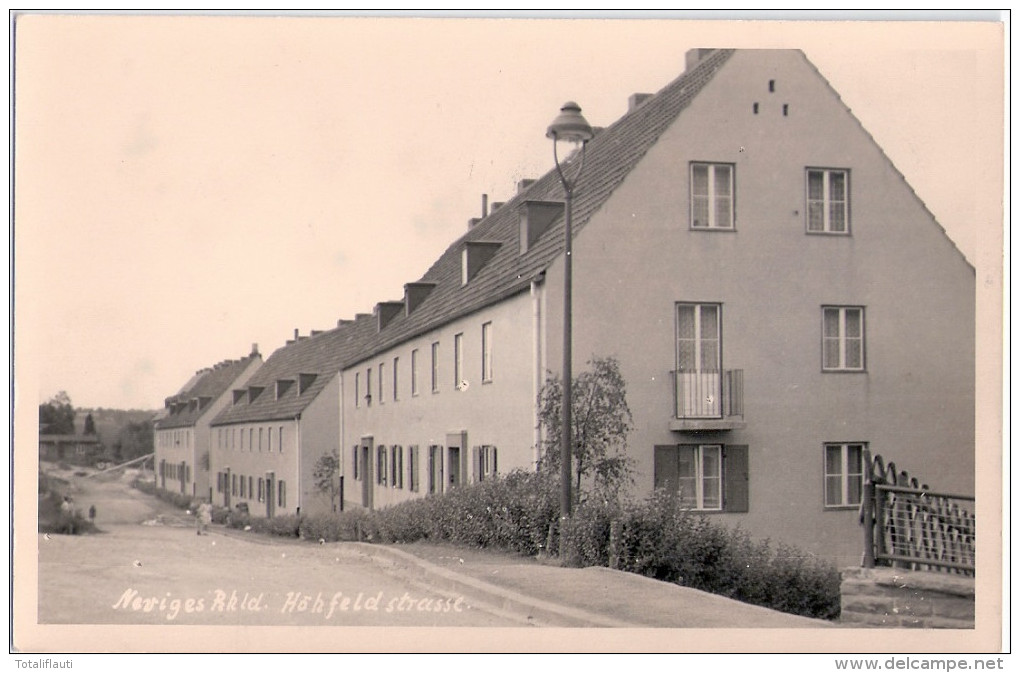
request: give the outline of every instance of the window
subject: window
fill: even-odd
[[[360,373],[355,373],[355,384],[354,388],[355,404],[356,407],[360,407],[360,400],[361,402],[360,393]]]
[[[454,336],[454,387],[461,390],[463,381],[463,333],[459,333]]]
[[[286,492],[285,483],[283,480],[279,480],[278,485],[278,506],[282,508],[286,507]]]
[[[278,430],[278,436],[279,452],[282,453],[284,452],[284,427],[280,426]]]
[[[238,479],[236,474],[231,475],[231,496],[238,496]]]
[[[258,449],[260,453],[261,453],[263,449],[263,429],[261,426],[259,429]]]
[[[240,442],[239,449],[244,452],[244,440],[245,434],[242,427],[239,432],[240,438]]]
[[[497,451],[495,446],[481,446],[474,448],[473,454],[474,464],[474,474],[477,481],[482,481],[493,478],[497,473]]]
[[[352,463],[353,473],[353,477],[356,481],[360,479],[359,470],[359,452],[360,446],[356,444],[353,448],[353,459]]]
[[[254,442],[253,444],[254,436],[254,428],[249,428],[248,438],[248,442],[249,452],[254,451]]]
[[[393,361],[392,379],[393,400],[396,401],[398,400],[398,368],[399,358],[394,356]]]
[[[429,447],[428,462],[428,493],[442,493],[443,479],[442,446],[432,445]]]
[[[419,391],[418,390],[418,349],[413,349],[411,353],[411,392],[412,396],[417,396]]]
[[[258,489],[257,492],[257,502],[265,502],[264,491],[264,478],[260,477],[257,482]]]
[[[376,480],[379,485],[387,485],[387,451],[385,446],[381,445],[377,447],[377,457]]]
[[[240,497],[242,498],[246,497],[246,481],[243,474],[240,479]]]
[[[676,376],[678,411],[678,418],[717,418],[722,417],[721,396],[721,306],[717,304],[694,304],[682,303],[677,305],[677,372]]]
[[[254,497],[254,479],[252,476],[248,476],[248,498]]]
[[[492,368],[492,322],[487,322],[482,325],[482,373],[481,377],[483,383],[491,382],[493,373]]]
[[[734,226],[734,200],[733,179],[734,167],[730,164],[691,163],[691,227],[695,229],[733,230]]]
[[[408,448],[408,479],[409,489],[413,492],[419,491],[419,446],[413,445]]]
[[[395,488],[403,488],[403,448],[398,445],[391,446],[391,486]]]
[[[431,389],[433,393],[438,392],[439,388],[439,342],[433,342],[431,349],[432,361],[431,365],[432,369],[431,378]]]
[[[864,309],[860,307],[823,307],[822,346],[823,371],[864,371]]]
[[[366,389],[365,398],[367,406],[371,406],[372,400],[372,368],[368,368],[366,371]]]
[[[849,234],[849,226],[848,171],[829,169],[807,169],[807,232],[815,233]]]
[[[385,373],[385,363],[379,363],[378,390],[378,400],[380,404],[383,404],[385,399],[384,391]]]
[[[654,454],[654,487],[678,494],[681,504],[692,509],[712,511],[746,512],[749,508],[748,473],[748,446],[711,444],[707,445],[680,445],[656,446]]]
[[[850,507],[857,506],[861,503],[864,469],[864,443],[849,443],[845,444],[825,444],[825,507]]]

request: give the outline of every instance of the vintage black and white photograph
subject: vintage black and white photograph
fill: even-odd
[[[1002,476],[1003,24],[998,21],[823,21],[226,14],[25,13],[12,15],[12,157],[14,644],[17,652],[997,652],[1002,650]]]

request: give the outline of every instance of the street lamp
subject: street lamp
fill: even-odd
[[[561,446],[561,518],[569,518],[572,506],[571,486],[572,438],[572,204],[573,192],[584,165],[586,143],[595,135],[592,128],[581,114],[581,108],[576,102],[570,101],[562,105],[560,113],[549,126],[546,135],[553,140],[554,157],[557,171],[564,189],[565,197],[565,227],[563,353],[562,377],[563,382]],[[580,150],[578,165],[572,177],[568,176],[570,165],[561,165],[559,146],[561,142],[567,144],[575,154],[567,156],[566,162],[570,162]]]

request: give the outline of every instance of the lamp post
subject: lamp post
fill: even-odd
[[[560,113],[549,126],[545,136],[552,139],[555,163],[565,194],[565,223],[564,227],[565,245],[564,271],[563,362],[562,372],[563,388],[561,414],[562,418],[561,439],[561,513],[563,520],[570,517],[572,505],[571,489],[572,469],[572,206],[573,192],[584,165],[586,143],[594,136],[593,130],[581,114],[581,108],[573,100],[562,105]],[[579,149],[580,155],[577,168],[572,177],[568,175],[570,166],[561,164],[558,145],[562,142],[569,144],[575,152]],[[566,162],[572,158],[568,155]]]

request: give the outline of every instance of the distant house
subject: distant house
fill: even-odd
[[[574,201],[573,348],[575,375],[592,356],[614,356],[620,363],[635,421],[628,451],[636,466],[636,496],[672,489],[690,508],[750,532],[850,563],[859,558],[857,521],[866,449],[919,473],[934,489],[974,492],[975,273],[925,206],[820,73],[799,50],[691,50],[686,72],[655,95],[635,94],[625,115],[591,139]],[[538,456],[536,396],[547,375],[561,363],[563,296],[563,192],[553,170],[536,181],[525,181],[510,200],[477,220],[398,301],[382,302],[347,328],[352,339],[343,347],[345,328],[319,342],[330,365],[330,394],[316,417],[324,452],[339,432],[347,505],[377,507],[440,492],[517,468],[534,469]],[[226,437],[233,472],[225,485],[234,493],[233,473],[249,458],[257,432],[281,425],[297,442],[298,424],[279,425],[271,414],[253,415],[249,427],[235,424],[245,408],[273,407],[274,384],[295,398],[300,364],[259,378],[258,390],[239,395],[215,425],[233,424]]]
[[[157,486],[160,490],[211,499],[210,478],[210,423],[217,413],[230,403],[232,388],[243,384],[262,366],[262,358],[254,344],[252,352],[243,358],[223,361],[211,367],[200,370],[174,395],[166,398],[164,408],[154,421],[154,444]]]
[[[103,457],[105,449],[96,435],[39,434],[39,452],[40,460],[52,462],[65,462],[78,465],[91,465]]]
[[[332,509],[329,499],[315,487],[312,476],[316,460],[339,450],[341,433],[340,401],[342,365],[360,350],[363,337],[371,328],[367,316],[358,321],[340,324],[336,329],[301,336],[296,329],[294,337],[269,357],[262,368],[243,385],[235,385],[230,392],[230,402],[212,421],[211,469],[215,477],[213,502],[228,508],[244,503],[252,514],[270,517],[280,514],[328,512]]]

